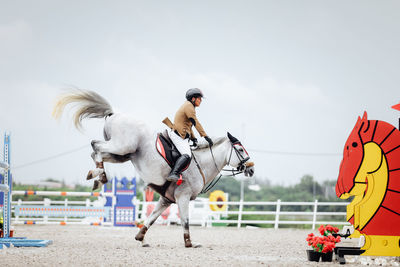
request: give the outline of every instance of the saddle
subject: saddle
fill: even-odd
[[[156,144],[156,148],[159,154],[161,155],[171,168],[173,168],[177,159],[181,156],[181,154],[177,149],[170,138],[169,138],[167,130],[157,134]]]
[[[169,137],[167,130],[157,134],[156,144],[156,149],[161,156],[167,163],[171,168],[173,168],[177,159],[182,155],[177,149]],[[153,184],[148,184],[149,188],[150,187],[162,196],[168,199],[171,203],[175,203],[174,192],[177,186],[176,184],[169,181],[167,181],[161,186]]]
[[[156,149],[161,156],[167,163],[171,168],[173,168],[177,159],[182,155],[177,149],[170,138],[169,139],[168,130],[163,131],[157,134],[156,145]],[[178,185],[167,180],[163,185],[148,184],[148,186],[167,199],[172,203],[176,202],[174,195],[175,190]],[[184,171],[190,166],[190,162],[183,170]],[[203,179],[204,182],[204,176]]]

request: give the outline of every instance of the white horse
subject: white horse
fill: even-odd
[[[211,183],[214,179],[226,165],[233,167],[249,176],[254,176],[254,164],[247,161],[251,158],[239,141],[228,133],[228,137],[221,137],[214,140],[214,146],[210,149],[207,143],[201,143],[192,153],[192,160],[189,166],[182,174],[184,182],[179,186],[166,180],[171,169],[164,159],[157,152],[155,143],[156,137],[145,124],[127,115],[113,112],[112,108],[106,100],[95,92],[76,89],[61,95],[53,110],[53,116],[59,119],[66,105],[73,104],[78,108],[74,115],[75,126],[80,129],[83,118],[105,118],[104,131],[104,137],[105,141],[95,140],[91,142],[94,151],[92,157],[96,164],[96,169],[89,171],[87,179],[91,179],[100,176],[99,180],[95,181],[93,189],[97,189],[108,181],[103,166],[103,162],[121,163],[130,160],[134,166],[140,178],[160,194],[160,198],[155,208],[149,217],[145,220],[144,225],[136,236],[136,240],[141,241],[143,246],[148,246],[144,239],[147,230],[170,204],[176,202],[178,206],[184,233],[184,239],[185,247],[192,247],[189,230],[189,201],[194,200],[207,184]]]

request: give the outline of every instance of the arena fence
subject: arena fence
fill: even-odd
[[[320,202],[316,200],[312,202],[284,202],[280,200],[269,202],[230,201],[224,202],[211,202],[206,198],[199,198],[190,202],[190,223],[210,227],[218,225],[234,226],[238,227],[247,226],[255,226],[274,227],[275,229],[297,225],[310,226],[313,230],[321,224],[348,225],[345,208],[350,203],[340,202]],[[13,191],[14,200],[12,204],[13,210],[13,223],[17,224],[26,223],[55,224],[85,224],[106,225],[100,221],[111,212],[107,209],[99,210],[105,202],[104,198],[109,194],[103,193],[74,192],[65,192],[64,196],[96,196],[98,200],[72,201],[67,198],[63,200],[51,200],[47,198],[41,201],[24,201],[17,199],[17,195],[26,195],[25,191]],[[145,202],[134,198],[133,203],[135,207],[135,216],[137,221],[143,221],[150,213],[157,202]],[[179,213],[176,204],[172,204],[170,208],[164,212],[157,222],[163,224],[180,223]],[[48,196],[61,194],[49,191],[41,191],[39,195]],[[211,210],[210,205],[220,208]],[[63,207],[71,207],[68,209],[60,209]],[[329,209],[337,211],[323,211]],[[43,209],[47,211],[41,213]]]

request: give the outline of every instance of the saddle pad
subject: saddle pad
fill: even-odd
[[[175,165],[175,162],[176,158],[180,156],[180,154],[173,145],[171,141],[166,138],[165,136],[160,133],[157,134],[156,145],[156,149],[160,155],[161,155],[171,168]]]

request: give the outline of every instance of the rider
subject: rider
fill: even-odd
[[[168,132],[170,138],[180,153],[182,154],[177,160],[167,179],[170,181],[175,181],[179,180],[180,175],[185,167],[190,163],[191,157],[191,152],[189,144],[189,138],[196,146],[197,141],[192,130],[192,126],[195,126],[201,137],[204,137],[211,147],[213,145],[213,141],[209,138],[198,120],[197,121],[195,108],[201,105],[203,94],[201,90],[197,88],[191,88],[186,93],[186,97],[187,101],[179,108],[175,115],[174,122],[172,130]]]

